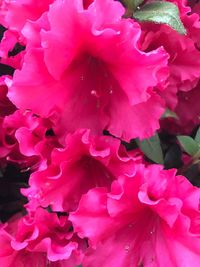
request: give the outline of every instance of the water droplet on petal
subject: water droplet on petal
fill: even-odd
[[[130,248],[129,244],[128,246],[127,244],[124,249],[125,249],[126,252],[129,252]]]
[[[82,74],[80,77],[81,82],[82,81],[84,80],[84,76]]]
[[[33,191],[28,194],[28,198],[32,200],[41,200],[42,198],[42,190],[38,191]]]
[[[155,229],[152,229],[150,232],[151,235],[155,233]]]
[[[109,94],[113,94],[113,90],[111,88],[109,91]]]
[[[96,90],[92,90],[91,93],[91,95],[97,96],[97,91]]]
[[[31,199],[32,197],[32,193],[30,193],[27,195],[28,199]]]
[[[96,90],[92,90],[91,92],[91,96],[92,95],[98,98],[100,97],[100,95]]]

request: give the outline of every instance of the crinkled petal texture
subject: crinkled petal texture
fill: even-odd
[[[82,257],[83,241],[76,237],[70,229],[71,225],[66,216],[59,217],[55,214],[49,213],[41,208],[38,208],[35,213],[29,214],[23,217],[17,215],[4,225],[1,226],[0,233],[0,243],[1,247],[0,256],[0,265],[6,267],[27,267],[29,266],[34,267],[39,266],[43,267],[50,266],[59,266],[57,267],[66,266],[73,267],[77,264],[81,264]]]
[[[134,21],[121,18],[125,10],[119,2],[111,0],[96,0],[85,10],[82,1],[78,0],[72,1],[66,0],[53,2],[48,13],[49,30],[41,30],[41,47],[28,49],[22,69],[15,72],[13,83],[9,92],[10,99],[21,109],[31,109],[36,113],[42,116],[48,116],[54,111],[57,115],[58,121],[55,131],[62,136],[79,128],[90,128],[95,133],[102,133],[102,129],[107,129],[114,135],[127,140],[137,136],[144,138],[152,135],[159,126],[158,120],[163,111],[163,104],[159,96],[153,92],[153,87],[165,80],[168,73],[167,64],[168,56],[162,47],[147,53],[141,51],[138,46],[141,33],[140,26]],[[34,81],[32,78],[34,73]]]
[[[20,35],[20,32],[25,24],[28,20],[37,20],[44,12],[48,10],[49,6],[53,1],[54,0],[46,0],[42,1],[38,0],[17,0],[12,1],[1,1],[0,6],[0,23],[11,30],[14,31],[18,32]]]
[[[120,141],[109,136],[96,137],[92,137],[89,130],[79,130],[73,134],[69,134],[66,139],[66,144],[64,148],[55,148],[52,153],[50,163],[46,169],[32,174],[29,183],[31,187],[22,191],[29,199],[30,203],[35,202],[36,197],[37,198],[39,205],[46,207],[50,205],[54,211],[67,211],[76,209],[82,194],[86,193],[90,189],[97,186],[107,187],[109,189],[113,180],[123,173],[132,174],[136,161],[140,160],[138,158],[130,157],[120,148]]]
[[[89,238],[90,246],[86,254],[83,265],[85,267],[98,267],[102,266],[107,267],[112,266],[125,267],[129,266],[134,267],[139,266],[150,267],[167,266],[171,267],[180,266],[186,267],[191,266],[197,266],[200,261],[199,251],[200,247],[199,224],[200,217],[199,206],[200,190],[192,186],[184,176],[175,176],[175,170],[162,170],[162,167],[158,165],[152,165],[146,168],[142,165],[138,165],[134,175],[130,176],[121,176],[118,180],[113,182],[111,193],[107,193],[107,190],[103,188],[97,188],[90,191],[82,197],[77,211],[71,214],[69,218],[72,222],[75,230],[80,236]]]

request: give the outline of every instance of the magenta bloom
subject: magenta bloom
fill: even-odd
[[[127,140],[137,136],[144,138],[152,135],[159,126],[158,120],[163,112],[163,103],[158,95],[154,92],[153,88],[164,80],[167,74],[167,64],[168,56],[162,48],[146,53],[139,50],[139,41],[141,33],[140,26],[132,20],[122,19],[124,9],[119,2],[111,0],[96,0],[85,10],[81,0],[55,1],[50,7],[48,14],[49,30],[41,29],[41,46],[32,47],[27,51],[22,69],[15,72],[13,83],[9,92],[10,99],[21,109],[31,109],[34,113],[46,117],[55,112],[58,119],[55,129],[59,135],[65,136],[67,132],[72,132],[78,128],[89,128],[95,133],[102,133],[103,129],[107,129],[114,135]],[[34,43],[33,37],[28,43]]]
[[[24,189],[23,192],[29,199],[30,203],[35,202],[37,197],[39,205],[46,207],[50,205],[53,210],[58,211],[66,211],[73,210],[76,208],[83,193],[94,187],[100,186],[109,188],[113,180],[123,173],[131,174],[134,169],[135,161],[142,161],[137,158],[131,158],[127,156],[128,155],[119,149],[120,141],[111,137],[101,136],[103,137],[92,137],[89,130],[78,130],[74,135],[69,134],[66,139],[66,143],[64,148],[55,148],[52,153],[49,166],[44,170],[32,174],[29,181],[30,187],[29,189]]]
[[[167,266],[171,267],[178,266],[186,267],[191,266],[197,266],[200,261],[199,248],[200,250],[199,222],[200,218],[199,205],[200,190],[194,187],[182,176],[175,176],[175,170],[162,170],[162,167],[158,165],[152,165],[145,169],[143,165],[138,165],[136,172],[131,176],[121,176],[118,180],[113,182],[111,193],[107,193],[106,188],[97,188],[90,191],[82,197],[77,211],[71,214],[69,218],[72,222],[75,230],[80,236],[89,238],[90,246],[86,255],[83,266],[86,267],[101,267],[116,266],[120,267],[135,266],[153,267],[162,266]]]
[[[0,150],[3,152],[0,154],[0,158],[6,157],[6,161],[19,164],[22,169],[27,170],[34,170],[44,168],[50,157],[51,152],[56,144],[57,147],[57,140],[55,136],[51,136],[45,135],[51,127],[51,123],[47,119],[43,119],[36,116],[29,111],[23,112],[23,114],[20,110],[14,111],[14,113],[4,117],[1,122],[0,141]],[[9,112],[9,105],[7,109],[7,112]],[[13,104],[10,108],[13,108]],[[3,153],[4,150],[7,153]],[[6,97],[4,101],[6,101]]]
[[[35,267],[37,266],[44,267],[48,266],[53,267],[65,267],[63,266],[73,267],[81,263],[82,255],[81,249],[84,247],[81,240],[70,230],[71,225],[66,216],[58,217],[56,214],[50,213],[40,208],[36,210],[35,214],[29,214],[24,217],[16,216],[4,225],[1,225],[0,232],[0,244],[1,248],[0,255],[0,264],[4,267]]]

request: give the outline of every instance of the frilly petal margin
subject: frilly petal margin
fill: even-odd
[[[55,214],[49,213],[41,208],[38,208],[35,213],[27,214],[26,216],[18,215],[11,219],[6,224],[1,226],[0,233],[0,245],[5,249],[0,252],[0,264],[5,267],[19,267],[38,266],[42,267],[51,266],[59,266],[57,267],[66,266],[73,267],[81,263],[83,256],[83,250],[86,246],[83,241],[76,236],[71,229],[71,225],[66,216],[59,217]]]
[[[76,209],[82,194],[86,193],[89,189],[97,187],[106,187],[109,189],[112,182],[114,180],[120,175],[124,173],[131,175],[135,170],[135,164],[138,162],[142,162],[142,157],[129,156],[126,151],[121,148],[120,141],[110,136],[93,136],[89,130],[85,129],[79,129],[73,134],[67,135],[64,148],[54,148],[51,155],[50,163],[45,169],[33,173],[30,178],[29,182],[30,188],[22,190],[23,194],[28,197],[30,203],[35,202],[36,198],[37,198],[38,205],[45,207],[51,206],[54,211],[63,211],[68,212]]]
[[[113,182],[111,193],[102,188],[93,189],[81,198],[78,209],[70,214],[69,219],[72,222],[74,229],[80,236],[89,238],[89,242],[90,246],[87,251],[83,263],[83,267],[102,266],[107,267],[116,265],[120,267],[131,266],[136,266],[153,267],[166,265],[171,267],[178,266],[196,266],[200,260],[199,252],[200,246],[200,239],[198,223],[200,219],[199,203],[200,195],[200,190],[194,187],[182,176],[176,176],[174,170],[162,170],[162,167],[158,165],[153,165],[146,167],[139,164],[134,176],[120,176],[117,181]]]

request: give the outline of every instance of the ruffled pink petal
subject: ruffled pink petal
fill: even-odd
[[[42,14],[44,12],[48,10],[49,6],[53,1],[54,0],[46,0],[42,2],[37,0],[20,0],[16,1],[2,1],[0,4],[1,15],[0,18],[0,23],[6,27],[14,31],[18,32],[22,29],[25,24],[27,20],[37,20]]]
[[[104,189],[93,189],[83,196],[76,212],[71,213],[69,218],[72,222],[75,230],[82,237],[88,237],[90,242],[90,247],[87,252],[83,264],[88,267],[97,266],[112,266],[116,265],[121,267],[130,266],[143,266],[154,267],[159,265],[176,266],[182,265],[185,267],[189,265],[195,265],[199,260],[199,255],[200,239],[198,223],[200,217],[198,200],[200,196],[200,191],[189,183],[184,176],[175,176],[175,170],[162,170],[162,166],[152,165],[146,167],[139,165],[135,173],[131,176],[120,176],[118,180],[113,182],[111,193],[107,193]],[[183,257],[187,254],[187,258]]]
[[[82,194],[94,187],[103,186],[109,188],[113,180],[123,173],[131,175],[134,171],[135,162],[134,157],[130,157],[124,152],[119,151],[120,145],[119,140],[104,136],[100,137],[95,137],[91,135],[89,130],[78,130],[73,134],[67,136],[64,148],[54,149],[51,156],[51,164],[44,170],[32,174],[30,180],[30,189],[24,189],[23,192],[28,197],[30,201],[34,200],[36,195],[40,195],[38,200],[41,205],[47,207],[49,204],[53,210],[62,211],[74,210],[77,206]]]
[[[64,262],[68,267],[74,267],[74,265],[80,264],[84,253],[80,250],[83,248],[82,241],[75,236],[73,238],[73,232],[69,232],[70,224],[67,219],[67,217],[62,216],[59,218],[56,214],[52,214],[40,208],[33,213],[20,218],[14,218],[1,228],[0,233],[0,242],[3,248],[0,253],[0,263],[7,267],[15,266],[27,267],[28,265],[32,267],[38,264],[42,267],[47,265],[52,266],[63,266]],[[80,247],[78,246],[80,241]]]

